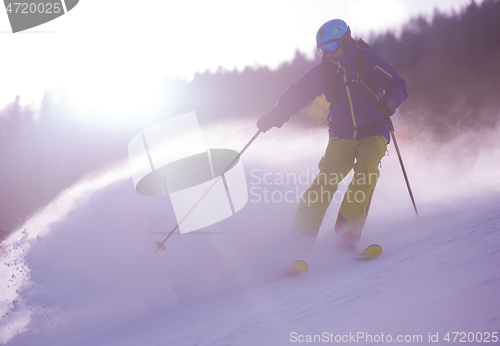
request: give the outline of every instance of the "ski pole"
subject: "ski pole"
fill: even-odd
[[[412,203],[416,213],[417,217],[419,216],[418,213],[416,205],[412,192],[409,181],[403,162],[402,158],[396,139],[394,132],[394,126],[391,119],[389,118],[387,119],[391,134],[391,136],[393,140],[402,170],[405,180],[409,193]]]
[[[165,250],[164,244],[173,233],[178,229],[181,224],[192,212],[207,195],[212,189],[222,178],[223,174],[231,168],[233,164],[234,164],[238,161],[240,157],[253,142],[257,138],[261,131],[259,130],[237,155],[234,159],[221,174],[217,178],[213,183],[207,190],[184,216],[177,224],[162,242],[156,242],[157,248],[155,251],[155,253],[160,249]]]

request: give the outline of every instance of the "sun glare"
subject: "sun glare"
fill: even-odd
[[[95,115],[110,117],[133,117],[143,115],[144,111],[152,107],[156,99],[160,84],[161,78],[157,76],[147,73],[142,74],[131,71],[124,73],[120,71],[110,71],[106,67],[103,70],[75,79],[73,83],[70,82],[67,88],[70,97],[79,110],[79,115],[84,116]]]
[[[380,0],[376,1],[370,0],[357,0],[348,2],[348,10],[351,20],[349,21],[355,37],[359,34],[365,35],[380,28],[396,28],[408,19],[408,14],[403,2],[396,0]]]

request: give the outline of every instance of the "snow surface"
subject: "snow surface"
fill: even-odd
[[[303,276],[285,277],[283,268],[289,255],[282,253],[297,203],[255,203],[257,193],[251,194],[247,206],[234,216],[203,230],[183,235],[175,234],[165,243],[166,250],[155,254],[155,241],[162,240],[176,224],[169,198],[140,196],[135,192],[126,160],[85,178],[32,216],[23,226],[4,241],[0,250],[0,342],[10,345],[289,345],[325,333],[334,339],[365,333],[373,338],[357,340],[361,344],[382,343],[380,338],[422,336],[422,344],[429,344],[429,335],[438,335],[440,344],[454,344],[442,340],[447,332],[500,332],[500,143],[497,132],[483,138],[480,155],[463,155],[474,144],[468,136],[445,147],[428,148],[419,143],[400,141],[401,148],[421,217],[416,219],[392,144],[389,155],[382,160],[381,176],[359,248],[375,243],[380,243],[385,251],[380,258],[368,261],[335,251],[332,230],[339,204],[332,203],[315,246],[304,258],[311,270]],[[275,199],[287,191],[305,190],[317,171],[316,165],[325,148],[327,135],[316,130],[296,130],[291,126],[261,135],[243,156],[249,188],[273,190]],[[203,130],[210,147],[240,150],[255,132],[253,124],[235,123]],[[276,180],[291,172],[304,178],[296,183]],[[260,181],[267,172],[270,184]]]

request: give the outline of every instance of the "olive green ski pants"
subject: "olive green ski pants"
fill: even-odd
[[[325,214],[332,200],[341,200],[336,192],[339,184],[354,168],[354,174],[351,182],[342,200],[335,228],[335,232],[350,232],[356,235],[359,239],[368,213],[371,200],[379,175],[378,167],[381,160],[385,155],[388,141],[384,136],[370,136],[359,140],[355,140],[331,137],[325,153],[319,164],[320,172],[304,195],[299,204],[296,214],[293,229],[301,233],[317,235]]]

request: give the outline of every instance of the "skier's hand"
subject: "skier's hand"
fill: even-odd
[[[383,117],[388,118],[391,116],[395,113],[396,109],[394,102],[390,99],[390,98],[386,97],[379,100],[376,105],[377,108],[380,112]]]
[[[258,121],[257,122],[257,126],[260,131],[265,133],[267,131],[270,129],[274,126],[275,126],[275,120],[273,116],[272,115],[268,113],[260,117]]]

